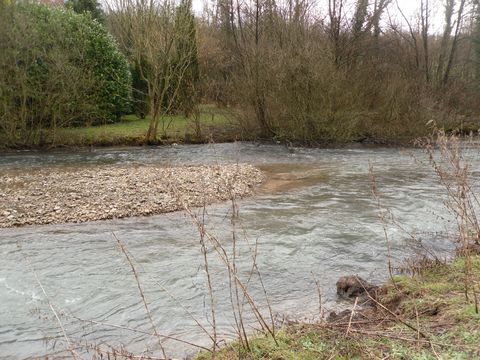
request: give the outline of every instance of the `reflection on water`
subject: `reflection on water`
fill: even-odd
[[[369,161],[373,164],[384,204],[390,208],[398,221],[427,245],[443,252],[449,245],[445,237],[437,237],[433,243],[431,234],[444,233],[442,197],[431,170],[418,164],[409,153],[396,149],[296,149],[292,152],[281,146],[238,143],[230,144],[123,149],[103,149],[91,151],[12,154],[0,157],[0,171],[28,171],[30,167],[61,166],[86,166],[104,163],[121,163],[190,164],[224,162],[251,162],[261,167],[271,177],[257,196],[240,202],[241,221],[249,239],[258,240],[259,254],[257,259],[274,311],[283,315],[313,317],[318,307],[312,272],[318,278],[327,307],[336,307],[335,282],[339,276],[353,273],[374,281],[385,279],[386,247],[376,205],[372,198],[368,171]],[[92,325],[82,326],[69,315],[151,332],[133,277],[123,256],[116,247],[112,232],[125,242],[136,261],[159,332],[207,345],[208,339],[185,309],[209,329],[211,320],[198,236],[188,217],[183,213],[109,221],[0,230],[0,358],[13,359],[46,352],[45,338],[54,337],[61,343],[60,331],[48,310],[48,304],[24,258],[28,256],[53,304],[64,311],[62,318],[69,334],[102,343],[125,344],[131,351],[142,351],[145,346],[156,347],[152,337],[118,328]],[[228,284],[220,262],[212,261],[219,331],[228,337],[233,335],[233,320],[229,315]],[[207,207],[207,225],[227,247],[232,244],[228,223],[229,204]],[[405,245],[410,236],[389,225],[393,257],[397,262],[415,250]],[[166,340],[166,348],[178,357],[195,351],[187,346]],[[254,285],[251,293],[257,298],[262,298],[262,290]]]

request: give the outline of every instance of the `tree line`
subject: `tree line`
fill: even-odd
[[[181,111],[190,116],[197,104],[193,89],[198,73],[196,62],[195,24],[189,0],[184,0],[178,4],[148,6],[132,2],[123,8],[121,2],[116,3],[116,11],[105,13],[95,0],[71,0],[64,4],[49,4],[0,0],[0,139],[10,146],[41,144],[46,141],[55,141],[56,130],[63,127],[99,125],[119,121],[122,115],[136,111],[143,117],[149,113],[151,119],[146,141],[155,141],[160,117]]]
[[[419,0],[417,13],[413,16],[406,15],[399,0],[327,0],[319,4],[309,0],[292,0],[280,4],[272,0],[258,0],[248,3],[238,0],[220,0],[208,17],[204,17],[199,25],[201,74],[206,84],[208,96],[240,108],[240,122],[247,128],[254,128],[265,136],[306,143],[322,141],[413,138],[426,131],[425,123],[432,119],[451,129],[465,122],[478,127],[480,50],[479,6],[477,1],[457,0],[437,1]],[[434,5],[444,13],[442,33],[435,33],[432,24],[432,13]]]
[[[1,0],[0,5],[0,133],[7,134],[10,141],[36,142],[42,131],[64,126],[81,126],[116,121],[125,113],[134,112],[141,117],[149,116],[149,127],[145,135],[146,141],[155,141],[158,133],[169,127],[168,114],[197,115],[200,103],[213,103],[229,109],[241,133],[248,136],[312,144],[323,142],[410,139],[425,133],[427,121],[433,119],[450,130],[461,126],[473,129],[478,126],[480,74],[480,7],[477,0],[419,0],[417,14],[407,15],[399,0],[328,0],[318,3],[308,0],[289,0],[285,2],[270,0],[219,0],[208,5],[202,15],[193,16],[191,0],[107,0],[102,8],[95,0],[70,0],[65,7]],[[433,9],[441,9],[443,15],[442,32],[434,32]]]

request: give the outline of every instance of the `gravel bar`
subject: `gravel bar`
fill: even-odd
[[[145,216],[175,211],[184,209],[184,205],[195,207],[227,200],[232,197],[241,198],[251,195],[256,187],[265,179],[261,171],[248,164],[169,167],[147,166],[95,166],[84,169],[76,168],[57,168],[33,170],[0,175],[0,228],[6,228],[37,224],[72,223],[137,216]]]

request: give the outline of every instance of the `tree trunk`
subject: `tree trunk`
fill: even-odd
[[[452,67],[457,47],[461,28],[461,24],[463,19],[463,14],[466,0],[461,0],[460,6],[458,11],[455,31],[451,49],[446,67],[442,81],[443,85],[447,84]]]
[[[426,83],[430,83],[429,51],[428,40],[429,33],[428,35],[429,29],[429,0],[421,0],[421,18],[422,34],[424,53],[424,60],[425,64],[424,65]]]
[[[150,112],[151,118],[149,123],[149,127],[146,136],[146,141],[149,142],[155,142],[157,133],[158,117],[157,110],[155,104],[155,100],[152,99],[150,103]]]

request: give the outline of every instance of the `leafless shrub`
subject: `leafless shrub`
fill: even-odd
[[[78,360],[79,356],[75,347],[70,337],[67,333],[60,316],[56,308],[53,304],[42,283],[28,257],[28,256],[24,255],[24,258],[34,276],[37,283],[41,289],[47,301],[50,310],[54,316],[55,320],[60,328],[63,336],[65,340],[66,349],[71,355],[74,360]]]
[[[163,347],[161,338],[159,334],[153,318],[151,313],[139,278],[137,271],[125,246],[113,233],[113,235],[120,249],[125,256],[126,260],[127,260],[130,267],[135,278],[138,289],[146,312],[154,333],[155,337],[157,338],[158,344],[164,357],[167,358],[164,347]]]
[[[480,203],[476,194],[477,190],[473,181],[473,171],[471,159],[468,153],[468,147],[472,147],[478,151],[478,145],[469,140],[462,139],[455,134],[446,134],[444,130],[438,129],[435,123],[431,120],[432,130],[432,136],[417,140],[417,145],[421,146],[426,152],[430,164],[434,170],[446,194],[445,206],[454,217],[456,223],[458,236],[456,240],[457,252],[463,256],[465,261],[464,270],[464,286],[465,296],[468,302],[471,291],[477,314],[479,310],[477,293],[472,277],[472,265],[471,258],[473,249],[478,249],[480,244],[480,227],[478,213],[480,209]]]
[[[235,325],[235,330],[239,341],[244,348],[250,349],[249,340],[250,331],[246,327],[253,325],[246,320],[247,310],[253,314],[260,331],[276,340],[275,324],[273,314],[262,277],[257,265],[257,244],[251,244],[246,236],[239,236],[237,227],[239,221],[238,206],[234,195],[233,182],[230,186],[231,202],[230,216],[231,238],[231,246],[230,250],[217,236],[207,229],[205,222],[205,207],[200,215],[191,209],[180,193],[173,184],[169,184],[178,199],[183,205],[185,211],[200,234],[200,243],[204,261],[204,267],[207,278],[207,284],[209,293],[212,316],[213,338],[213,352],[217,345],[217,339],[215,323],[215,295],[213,291],[213,276],[209,268],[209,253],[213,255],[222,262],[228,275],[229,291],[229,298]],[[249,289],[254,277],[257,279],[265,295],[266,308],[269,318],[265,316],[260,303],[253,298]],[[241,240],[245,241],[242,247],[246,247],[250,264],[247,266],[251,269],[243,276],[239,268],[239,262],[246,259],[240,258],[241,252],[239,246]],[[243,262],[243,266],[248,265]]]
[[[211,329],[206,328],[174,296],[157,281],[153,282],[176,301],[211,340],[211,348],[163,333],[157,326],[155,315],[152,311],[141,278],[153,276],[145,272],[128,248],[126,243],[112,233],[115,242],[120,252],[124,257],[134,279],[151,331],[94,319],[86,319],[64,311],[58,311],[52,302],[48,301],[49,306],[63,332],[65,348],[77,359],[169,359],[168,355],[163,343],[168,340],[184,344],[199,350],[212,352],[214,357],[224,339],[219,331],[217,323],[217,303],[221,301],[230,303],[231,315],[234,321],[234,329],[238,340],[245,349],[250,349],[250,338],[253,329],[257,330],[276,341],[275,320],[263,279],[257,264],[258,242],[250,242],[241,223],[238,204],[235,196],[236,178],[226,184],[230,195],[230,209],[226,218],[230,231],[230,238],[225,241],[216,236],[208,227],[206,206],[192,210],[180,191],[172,184],[167,185],[183,206],[186,214],[198,232],[200,251],[202,255],[211,317]],[[76,331],[74,336],[67,334],[63,325],[62,318],[70,324],[80,324],[84,330],[95,331],[99,329],[118,329],[155,339],[158,347],[142,353],[133,353],[123,346],[115,346],[104,342],[100,343],[80,337]],[[265,298],[261,301],[253,298],[252,287],[261,288]],[[228,282],[228,293],[217,292],[218,284]],[[209,264],[215,261],[215,268],[219,262],[226,272],[213,271]],[[57,354],[58,349],[53,349],[47,356]],[[40,279],[36,278],[40,285]]]

